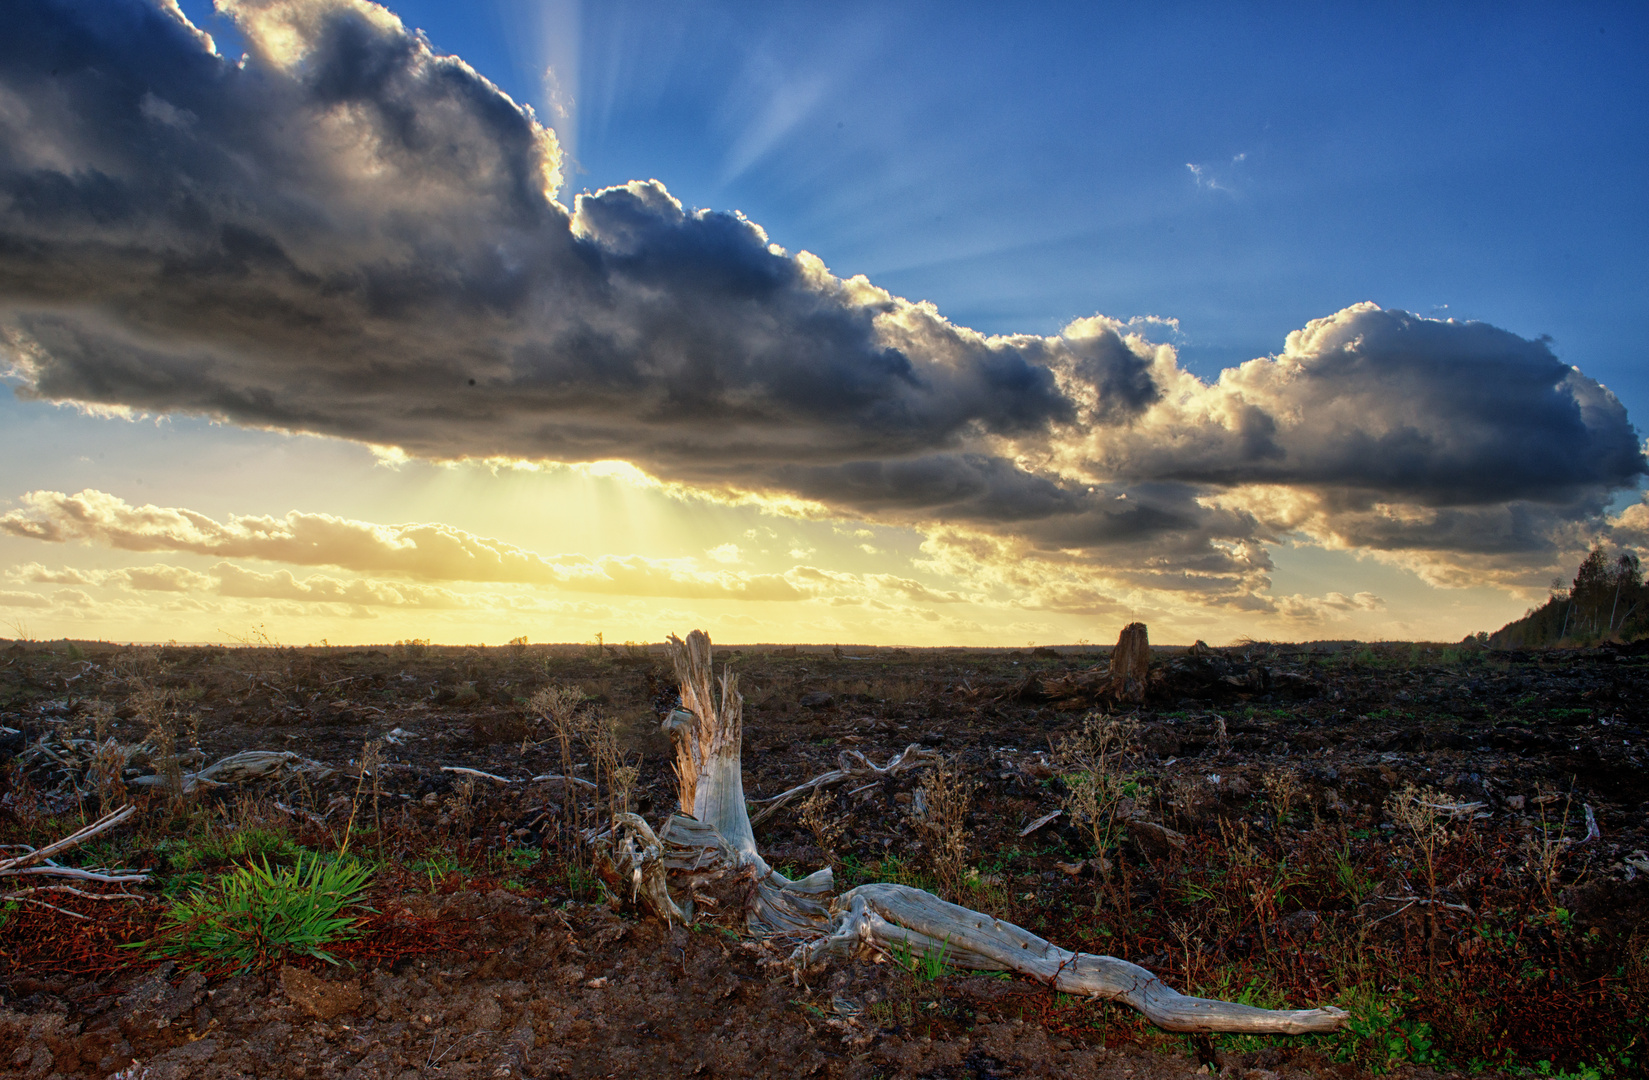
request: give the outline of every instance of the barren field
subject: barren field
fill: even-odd
[[[623,803],[655,824],[676,808],[671,746],[659,723],[678,699],[661,647],[157,648],[33,642],[0,644],[0,842],[42,847],[128,802],[137,814],[56,858],[62,868],[149,869],[148,881],[125,885],[30,874],[0,878],[0,892],[64,883],[81,891],[15,895],[0,924],[0,1066],[23,1077],[995,1077],[1354,1076],[1395,1071],[1594,1076],[1641,1074],[1649,1057],[1641,1019],[1649,1010],[1649,788],[1644,774],[1649,650],[1635,646],[1526,654],[1462,647],[1346,644],[1154,650],[1143,705],[1115,700],[1100,688],[1109,649],[961,650],[717,647],[744,692],[744,778],[751,805],[846,763],[860,772],[784,805],[755,828],[764,855],[787,873],[833,866],[839,890],[869,880],[915,884],[1069,947],[1133,960],[1184,992],[1279,1008],[1337,1004],[1352,1013],[1344,1031],[1300,1037],[1167,1034],[1120,1005],[1071,997],[1030,981],[899,954],[796,970],[788,942],[751,940],[710,908],[690,927],[643,918],[595,875],[576,831]],[[289,868],[317,855],[371,874],[325,959],[261,945],[250,958],[186,947],[170,914],[244,866]],[[863,771],[855,752],[879,767],[912,744],[944,756],[883,777]],[[202,769],[245,750],[266,750],[262,777]]]

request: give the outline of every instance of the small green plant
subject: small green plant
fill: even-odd
[[[1540,1060],[1535,1067],[1536,1073],[1542,1077],[1548,1077],[1552,1080],[1603,1080],[1605,1072],[1597,1067],[1589,1065],[1580,1065],[1573,1071],[1556,1068],[1550,1060]]]
[[[795,1005],[802,1011],[818,1019],[828,1019],[832,1016],[819,1006],[801,999],[792,999],[791,1004]]]
[[[514,847],[506,850],[502,855],[502,860],[510,867],[517,869],[529,869],[537,864],[542,858],[544,853],[541,848],[521,847]]]
[[[890,950],[890,956],[897,964],[909,972],[920,982],[933,982],[951,972],[947,962],[949,951],[949,943],[947,938],[937,952],[929,951],[917,952],[905,941],[895,941]]]
[[[266,860],[234,869],[210,886],[198,889],[172,906],[162,922],[159,936],[139,944],[152,954],[172,958],[188,957],[189,968],[224,962],[236,971],[265,966],[285,956],[307,956],[338,963],[323,946],[357,936],[356,918],[342,912],[356,901],[373,871],[354,860],[328,860],[312,855],[300,858],[290,867],[272,868]]]
[[[1402,1066],[1441,1063],[1441,1058],[1433,1046],[1433,1032],[1430,1024],[1412,1020],[1405,1015],[1403,1004],[1406,994],[1382,1000],[1367,988],[1361,988],[1347,1004],[1350,1016],[1344,1029],[1334,1037],[1338,1045],[1335,1052],[1336,1060],[1361,1064],[1377,1075]]]
[[[432,852],[426,858],[415,860],[407,864],[407,869],[426,878],[428,882],[430,892],[436,892],[440,884],[451,875],[461,873],[462,867],[455,857],[443,852]]]
[[[1378,882],[1365,872],[1356,862],[1350,844],[1346,843],[1332,853],[1331,862],[1335,880],[1347,897],[1357,904],[1361,904],[1365,898],[1377,888]]]

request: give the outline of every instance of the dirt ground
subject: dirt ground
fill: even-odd
[[[1649,1057],[1639,1025],[1649,1003],[1649,786],[1644,780],[1648,650],[1632,646],[1548,653],[1350,643],[1155,651],[1146,701],[1137,707],[1104,696],[1105,649],[907,650],[851,647],[718,649],[745,693],[745,792],[759,800],[832,768],[847,749],[881,762],[913,743],[943,751],[973,787],[967,822],[968,878],[954,898],[1073,948],[1127,957],[1188,992],[1291,1008],[1338,1002],[1354,1012],[1354,1031],[1305,1039],[1167,1035],[1112,1004],[1076,1000],[1021,979],[889,961],[793,971],[785,943],[752,941],[715,924],[667,927],[616,906],[565,844],[562,785],[531,778],[562,771],[561,747],[530,701],[544,687],[576,687],[582,715],[609,718],[639,775],[629,804],[654,823],[675,808],[669,749],[658,720],[676,701],[661,647],[133,648],[63,642],[0,644],[0,752],[7,758],[0,841],[40,845],[95,817],[102,803],[137,800],[139,817],[63,858],[68,865],[152,867],[142,902],[63,896],[10,906],[0,927],[0,1066],[21,1077],[492,1077],[709,1076],[949,1077],[1226,1075],[1245,1079],[1468,1071],[1632,1075]],[[334,949],[340,963],[278,957],[248,972],[158,959],[144,949],[166,905],[237,861],[226,836],[281,834],[312,851],[351,849],[376,867],[357,938]],[[924,800],[922,771],[829,789],[807,825],[795,803],[756,829],[764,854],[787,872],[833,865],[840,888],[875,879],[937,887],[913,810]],[[1063,806],[1073,779],[1058,750],[1097,711],[1136,720],[1119,846],[1102,853],[1066,813],[1022,837],[1022,829]],[[184,774],[244,749],[291,751],[299,759],[285,776],[170,796],[159,782],[167,739]],[[1407,783],[1441,806],[1482,805],[1423,829],[1392,813]],[[98,787],[85,768],[91,746],[146,746]],[[381,739],[376,791],[359,777],[364,749]]]

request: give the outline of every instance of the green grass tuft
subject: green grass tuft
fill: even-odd
[[[352,860],[329,861],[317,855],[300,855],[292,866],[271,868],[267,860],[239,867],[171,906],[157,938],[140,944],[152,954],[173,958],[188,957],[189,968],[227,962],[234,970],[261,967],[290,956],[307,956],[338,963],[322,946],[356,936],[356,918],[342,913],[362,891],[372,872],[371,868]]]

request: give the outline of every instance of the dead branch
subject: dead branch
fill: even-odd
[[[507,785],[519,783],[559,783],[565,785],[569,784],[598,791],[598,785],[593,782],[582,778],[555,774],[543,774],[519,781],[472,768],[457,766],[441,766],[440,771],[489,780],[501,784]]]
[[[1025,838],[1053,821],[1065,813],[1064,809],[1060,808],[1039,817],[1024,827],[1019,834],[1020,838]]]
[[[228,756],[197,772],[182,774],[182,792],[187,794],[199,787],[216,787],[270,777],[292,774],[310,774],[321,780],[337,771],[328,766],[289,751],[247,750]],[[162,786],[167,781],[159,774],[135,778],[130,783],[143,786]]]
[[[136,807],[128,805],[110,813],[69,835],[43,848],[29,850],[25,854],[0,861],[0,876],[8,876],[22,872],[24,868],[47,860],[50,856],[78,845],[130,818],[136,811]]]
[[[889,759],[886,765],[878,766],[859,750],[848,750],[839,754],[836,768],[769,798],[752,800],[751,805],[761,808],[750,818],[752,826],[762,824],[781,809],[799,797],[817,789],[834,785],[851,778],[874,777],[877,781],[925,763],[930,764],[937,760],[938,752],[912,743],[903,751]]]
[[[564,785],[570,785],[588,788],[592,790],[598,790],[598,786],[593,782],[582,778],[557,774],[541,774],[531,778],[527,783],[558,783]]]
[[[150,878],[146,870],[124,871],[105,868],[85,869],[58,865],[50,856],[81,844],[130,818],[137,811],[134,806],[125,806],[55,842],[39,849],[26,848],[23,854],[0,860],[0,877],[47,876],[110,884],[130,884],[146,881]],[[31,886],[0,895],[0,899],[34,903],[80,918],[85,917],[32,898],[32,894],[43,892],[65,892],[94,899],[141,898],[130,894],[93,894],[65,885]]]
[[[516,782],[510,779],[469,767],[451,766],[441,766],[440,771],[489,780],[499,784],[508,785]]]
[[[139,894],[123,893],[93,893],[65,885],[54,885],[50,886],[35,886],[0,894],[0,900],[23,899],[32,894],[44,892],[60,892],[67,893],[87,899],[99,901],[105,901],[125,899],[140,901],[148,901],[154,898]]]
[[[273,804],[275,809],[290,816],[322,828],[326,827],[326,820],[315,813],[299,808],[291,807],[276,800]]]
[[[5,872],[2,876],[46,876],[59,877],[105,884],[117,884],[149,880],[147,871],[111,871],[106,869],[92,870],[61,866],[50,860],[46,864]]]
[[[86,921],[91,921],[89,916],[25,895],[17,895],[18,902],[34,904],[70,917]]]

